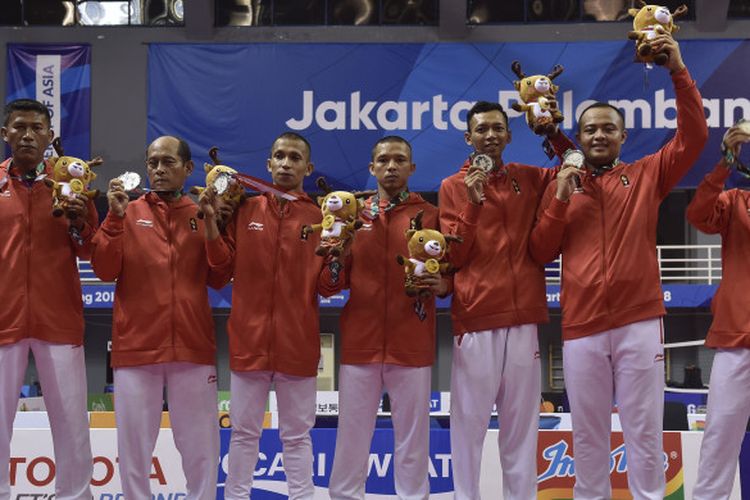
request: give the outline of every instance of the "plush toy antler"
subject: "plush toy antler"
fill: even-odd
[[[214,146],[209,149],[208,154],[211,160],[214,165],[217,165],[222,164],[221,163],[218,156],[218,147]]]
[[[557,63],[552,69],[550,73],[548,73],[547,77],[551,80],[553,80],[562,73],[564,69],[562,65],[558,64]]]
[[[410,229],[417,230],[422,230],[423,228],[422,220],[423,216],[423,210],[421,210],[417,212],[417,214],[411,219],[410,224]]]
[[[676,9],[672,15],[674,19],[675,18],[680,17],[686,14],[688,10],[688,7],[684,4],[682,4]]]
[[[330,193],[330,192],[334,191],[332,187],[328,184],[325,178],[321,176],[317,178],[316,183],[317,187],[323,192],[326,194]]]
[[[54,149],[58,157],[64,156],[64,149],[62,145],[62,142],[60,137],[56,137],[52,142],[53,149]]]
[[[523,80],[526,76],[522,70],[521,67],[521,63],[517,60],[512,62],[511,68],[512,70],[516,75],[519,79]]]

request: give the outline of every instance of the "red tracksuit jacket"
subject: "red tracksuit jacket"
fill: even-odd
[[[416,193],[410,193],[408,199],[386,212],[381,211],[374,220],[363,217],[364,226],[357,231],[343,272],[336,283],[326,282],[321,284],[323,295],[329,296],[345,288],[350,288],[350,295],[340,317],[341,341],[341,364],[383,363],[414,367],[431,366],[434,360],[435,346],[435,298],[431,297],[421,301],[423,321],[415,310],[416,298],[407,296],[404,287],[405,274],[403,267],[396,262],[396,255],[409,256],[405,233],[410,225],[410,221],[420,210],[424,211],[422,222],[424,228],[438,229],[438,210]],[[365,213],[369,212],[372,199],[366,202]],[[454,250],[459,244],[452,244],[450,248]],[[381,209],[388,201],[384,199]]]
[[[104,281],[117,281],[113,313],[112,352],[112,367],[122,367],[171,362],[187,362],[211,365],[215,363],[215,334],[207,287],[219,288],[223,285],[219,273],[209,264],[207,253],[222,242],[220,238],[211,242],[206,242],[203,221],[197,218],[197,206],[187,195],[168,204],[154,193],[149,193],[129,203],[124,218],[109,213],[94,239],[94,248],[91,262],[96,275]]]
[[[458,336],[464,333],[548,321],[545,280],[543,266],[533,261],[528,252],[528,239],[534,223],[535,214],[545,188],[557,173],[557,169],[548,169],[512,163],[506,164],[507,173],[492,174],[484,190],[485,198],[481,206],[469,202],[464,177],[469,167],[468,160],[459,172],[442,181],[439,194],[440,226],[445,232],[463,237],[464,242],[453,247],[450,260],[458,270],[454,277],[452,307],[453,333]],[[550,142],[559,155],[575,147],[564,134],[560,133]]]
[[[88,203],[88,219],[81,234],[83,245],[79,245],[72,240],[68,232],[69,222],[65,217],[52,217],[52,191],[39,179],[30,187],[9,172],[10,158],[0,165],[0,227],[3,233],[0,249],[0,259],[3,269],[0,287],[0,345],[12,344],[26,338],[33,338],[49,342],[79,345],[83,343],[84,328],[82,294],[76,258],[89,259],[91,240],[98,224],[98,217],[93,203]],[[53,164],[46,162],[46,173],[51,176]]]
[[[318,299],[318,284],[323,266],[323,259],[314,253],[319,241],[318,232],[303,238],[302,226],[320,222],[322,216],[319,207],[304,193],[295,201],[288,201],[282,207],[272,193],[244,200],[227,230],[224,247],[229,263],[222,268],[222,280],[227,283],[233,276],[232,308],[228,324],[230,352],[230,368],[235,371],[276,371],[290,375],[310,377],[316,376],[320,354]]]
[[[696,228],[708,234],[722,234],[722,280],[711,305],[714,318],[706,340],[706,346],[720,348],[750,348],[750,300],[747,293],[750,282],[750,270],[748,266],[750,259],[750,192],[737,189],[723,191],[724,183],[730,174],[730,170],[718,164],[713,171],[705,176],[687,210],[687,219]]]
[[[588,175],[582,179],[584,193],[573,194],[566,204],[556,199],[556,181],[549,185],[540,206],[537,223],[530,240],[531,253],[540,264],[554,260],[562,251],[563,275],[561,294],[563,339],[572,339],[590,335],[665,314],[656,251],[656,232],[659,206],[662,201],[698,158],[707,139],[707,128],[700,92],[686,69],[673,73],[677,107],[677,129],[673,138],[658,151],[631,164],[620,163],[602,175],[595,177]]]

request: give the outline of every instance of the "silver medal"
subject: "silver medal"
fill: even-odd
[[[494,167],[494,162],[491,157],[485,154],[477,154],[472,157],[471,163],[472,167],[478,167],[487,173],[490,173]]]
[[[569,149],[564,153],[563,158],[563,165],[572,165],[579,169],[583,167],[584,161],[584,156],[582,151],[575,149]]]
[[[221,196],[226,192],[229,188],[231,177],[229,174],[221,173],[214,179],[213,186],[217,194]]]
[[[121,181],[123,185],[123,189],[127,192],[132,191],[140,186],[141,182],[141,178],[138,173],[132,172],[127,171],[116,178]]]

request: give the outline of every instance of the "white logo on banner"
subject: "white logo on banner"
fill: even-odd
[[[302,96],[301,118],[291,117],[284,123],[293,130],[305,130],[314,125],[323,130],[420,130],[431,127],[437,130],[446,130],[450,127],[462,131],[466,129],[465,116],[475,102],[460,100],[452,103],[444,99],[442,94],[432,96],[430,100],[418,101],[375,101],[363,100],[360,91],[351,92],[345,100],[333,100],[316,101],[314,91],[305,90]],[[609,104],[621,109],[625,116],[626,128],[661,129],[676,129],[676,103],[674,98],[667,98],[664,88],[655,91],[650,99],[609,99]],[[708,126],[712,128],[725,128],[730,126],[739,118],[750,119],[750,100],[743,97],[731,98],[703,98],[703,105],[706,110]],[[564,116],[563,129],[573,129],[573,116],[579,116],[584,109],[596,101],[588,99],[579,102],[575,100],[572,89],[557,96]],[[519,99],[516,90],[498,90],[498,100],[510,118],[521,117],[523,113],[514,111],[510,105]]]
[[[58,137],[64,136],[60,126],[61,102],[60,74],[61,72],[61,55],[36,55],[36,99],[46,105],[50,112],[52,119],[52,129]],[[54,151],[51,144],[45,153],[46,158],[52,156]]]

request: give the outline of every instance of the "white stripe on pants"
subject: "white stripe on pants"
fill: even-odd
[[[150,480],[153,453],[159,431],[163,404],[163,390],[166,385],[170,419],[175,445],[181,456],[182,467],[185,474],[188,500],[215,500],[219,458],[219,435],[217,401],[216,371],[215,366],[181,362],[114,368],[115,408],[120,473],[124,497],[129,500],[151,499]]]
[[[702,442],[698,472],[698,480],[693,492],[693,500],[721,500],[730,498],[738,463],[738,459],[750,412],[750,400],[747,395],[750,384],[750,349],[743,348],[719,349],[714,357],[710,380],[710,390],[708,398],[708,410],[705,430]]]
[[[564,376],[570,404],[573,429],[576,479],[574,493],[576,500],[611,498],[610,462],[611,410],[615,399],[623,431],[627,457],[629,488],[635,500],[662,500],[665,489],[665,483],[662,430],[663,426],[664,375],[662,322],[660,318],[654,318],[581,338],[565,341],[563,347]]]
[[[384,388],[389,394],[394,435],[394,475],[396,495],[400,499],[416,500],[427,499],[429,495],[428,466],[429,456],[429,416],[431,367],[412,367],[378,363],[374,364],[341,365],[339,373],[339,414],[335,455],[330,481],[330,495],[332,500],[364,500],[371,442],[380,399]]]
[[[33,352],[50,424],[56,461],[55,496],[57,500],[91,499],[90,483],[92,474],[92,453],[90,448],[84,349],[80,346],[51,343],[35,339],[25,339],[13,344],[0,346],[0,500],[7,500],[10,494],[9,471],[10,440],[21,387],[28,361],[29,351]]]
[[[279,417],[279,432],[283,448],[283,460],[290,500],[311,500],[314,496],[312,473],[313,458],[310,431],[315,421],[317,386],[316,377],[302,377],[267,371],[231,371],[231,392],[230,419],[232,428],[228,461],[228,470],[225,488],[225,500],[244,500],[248,499],[258,458],[259,443],[268,395],[273,382],[277,398]]]
[[[498,444],[503,476],[503,499],[508,500],[536,500],[537,489],[536,470],[537,436],[539,424],[539,406],[541,390],[541,372],[538,348],[537,325],[528,324],[513,327],[468,333],[454,339],[451,384],[450,433],[455,500],[478,500],[482,449],[493,405],[497,406],[499,426]]]

